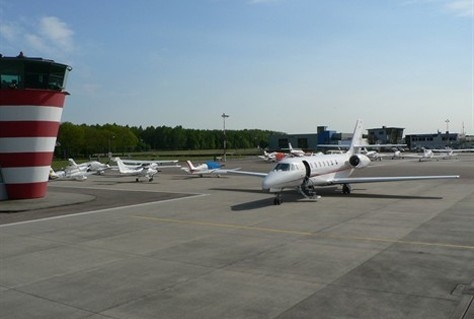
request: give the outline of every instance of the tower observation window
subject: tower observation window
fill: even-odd
[[[0,58],[0,77],[1,89],[30,89],[39,89],[61,91],[65,88],[67,75],[71,68],[67,65],[55,63],[54,61],[35,58]]]

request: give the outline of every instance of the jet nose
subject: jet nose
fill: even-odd
[[[272,174],[268,174],[262,181],[262,190],[266,191],[270,191],[273,187],[274,189],[276,185],[276,178]]]
[[[270,185],[268,181],[268,179],[269,178],[265,177],[262,182],[262,190],[267,191],[269,191],[270,187]]]

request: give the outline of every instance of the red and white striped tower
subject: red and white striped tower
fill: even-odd
[[[0,75],[1,79],[0,100],[0,199],[19,199],[40,198],[46,195],[47,184],[63,108],[65,97],[68,93],[64,89],[65,80],[70,67],[53,61],[36,58],[27,58],[22,55],[18,57],[0,57]]]

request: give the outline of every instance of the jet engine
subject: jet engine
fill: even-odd
[[[355,154],[357,155],[352,155],[349,159],[349,164],[355,168],[363,168],[368,166],[371,161],[370,160],[368,157],[362,154]]]

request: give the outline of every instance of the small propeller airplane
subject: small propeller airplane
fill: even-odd
[[[419,162],[426,161],[435,160],[439,161],[438,160],[442,158],[442,156],[436,155],[434,154],[433,150],[429,149],[423,148],[423,152],[422,154],[410,153],[406,153],[402,156],[406,159],[418,159]]]
[[[154,176],[158,173],[158,165],[153,163],[146,166],[141,165],[135,166],[131,166],[125,165],[123,161],[119,157],[115,157],[113,160],[117,163],[120,174],[126,176],[136,176],[136,181],[139,182],[141,177],[147,178],[149,182],[153,181]]]
[[[351,144],[348,151],[342,154],[333,154],[286,158],[277,163],[275,167],[268,173],[237,171],[232,173],[263,177],[262,186],[262,190],[277,194],[274,199],[274,205],[280,205],[282,201],[281,194],[284,189],[295,189],[306,198],[314,200],[321,198],[316,194],[315,187],[319,186],[342,185],[342,194],[351,194],[351,188],[350,184],[357,183],[369,183],[422,180],[445,179],[457,179],[460,175],[422,176],[375,177],[359,177],[351,178],[350,176],[355,169],[367,167],[371,161],[366,155],[361,154],[361,148],[366,147],[362,142],[362,121],[358,120],[355,127]]]
[[[291,143],[288,143],[289,153],[290,151],[291,156],[298,157],[302,157],[306,155],[304,151],[300,149],[297,149],[293,148]]]
[[[136,159],[138,160],[126,159],[122,159],[122,161],[125,165],[134,166],[143,166],[154,165],[158,167],[165,168],[180,167],[180,165],[178,165],[178,160],[142,160]]]
[[[229,169],[223,169],[221,164],[213,161],[208,161],[199,165],[195,166],[194,165],[190,160],[186,160],[187,167],[182,167],[181,169],[185,171],[187,173],[193,175],[198,175],[203,178],[203,175],[213,174],[217,176],[218,177],[220,177],[220,174],[225,174],[229,172],[230,171],[235,171],[240,169],[241,168]]]
[[[270,152],[270,153],[265,150],[264,149],[264,154],[262,155],[257,156],[267,162],[277,162],[284,158],[288,155],[287,153],[279,152]]]
[[[92,175],[94,173],[90,172],[82,171],[78,168],[69,166],[62,170],[54,171],[52,167],[51,169],[50,167],[49,180],[71,180],[82,181],[86,180],[88,175]]]
[[[68,161],[70,166],[78,168],[80,171],[87,172],[91,172],[95,174],[101,175],[107,170],[111,168],[108,164],[104,164],[98,161],[89,161],[84,163],[78,164],[77,164],[73,158],[69,158]]]

